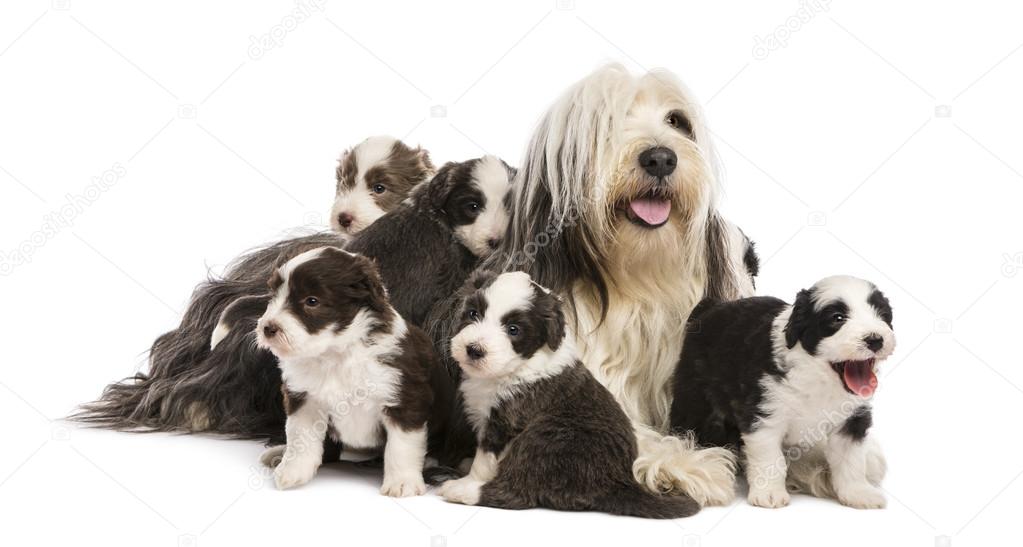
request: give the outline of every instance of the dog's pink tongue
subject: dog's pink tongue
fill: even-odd
[[[872,363],[869,361],[859,361],[857,362],[847,362],[844,367],[844,371],[843,378],[846,385],[851,391],[862,397],[867,398],[873,394],[878,384],[878,381],[872,369]]]
[[[648,224],[655,226],[663,224],[667,220],[671,210],[671,201],[663,199],[640,198],[633,201],[629,204],[631,212]]]

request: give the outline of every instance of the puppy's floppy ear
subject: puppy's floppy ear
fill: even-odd
[[[518,168],[508,165],[504,160],[500,160],[506,169],[508,173],[509,182],[513,184],[514,180],[518,173]]]
[[[434,176],[427,184],[427,198],[430,208],[436,213],[443,213],[448,198],[454,185],[454,180],[453,173],[459,164],[452,162],[448,162],[441,167]]]
[[[435,172],[435,167],[432,162],[428,151],[417,145],[413,151],[415,154],[417,159],[428,176],[432,176]]]
[[[791,314],[784,330],[786,343],[787,348],[791,349],[795,346],[808,326],[811,319],[813,309],[811,290],[803,289],[798,293],[792,308]]]
[[[560,346],[565,336],[565,318],[562,309],[562,303],[560,298],[552,293],[547,293],[534,287],[534,291],[544,304],[537,309],[543,318],[547,344],[552,350],[557,350]]]
[[[351,287],[361,292],[360,296],[364,298],[370,308],[375,311],[384,311],[389,303],[387,292],[379,275],[376,263],[374,259],[361,255],[354,255],[354,267],[358,272],[359,278]],[[335,252],[344,252],[338,248]]]

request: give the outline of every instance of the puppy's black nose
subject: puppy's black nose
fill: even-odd
[[[482,359],[486,354],[485,350],[478,344],[474,343],[467,345],[466,352],[469,357],[474,360]]]
[[[265,337],[270,338],[274,337],[280,330],[278,326],[274,323],[271,322],[266,324],[263,328],[263,333]]]
[[[354,217],[348,213],[341,213],[338,217],[338,222],[342,228],[349,228],[354,220]]]
[[[639,159],[639,163],[649,175],[656,177],[665,177],[671,174],[675,169],[677,165],[677,157],[674,151],[665,147],[653,147],[640,154]]]
[[[864,337],[864,342],[867,348],[871,351],[876,352],[883,348],[884,343],[883,338],[879,335],[875,334],[871,334]]]
[[[497,249],[497,248],[500,243],[500,239],[495,238],[491,238],[487,240],[487,244],[490,249]]]

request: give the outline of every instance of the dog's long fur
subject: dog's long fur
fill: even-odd
[[[269,301],[266,280],[277,266],[303,252],[317,247],[345,245],[340,235],[323,233],[284,241],[254,251],[229,267],[225,279],[208,281],[196,290],[181,326],[154,342],[149,372],[108,387],[98,401],[85,405],[75,419],[90,424],[124,430],[205,431],[235,437],[283,441],[285,417],[279,388],[281,380],[273,355],[256,347],[252,328],[262,312],[260,305],[248,306],[247,314],[223,314],[230,304],[243,296]],[[420,325],[435,302],[456,291],[480,260],[467,245],[488,250],[487,241],[497,239],[491,231],[503,232],[507,219],[504,199],[515,171],[499,159],[491,156],[465,162],[445,164],[428,183],[417,186],[407,200],[354,237],[345,248],[376,260],[395,309],[412,325]],[[471,202],[483,208],[469,213],[464,210]],[[488,225],[486,230],[465,229],[477,225]],[[220,317],[230,320],[217,329]]]
[[[727,300],[752,294],[756,258],[746,237],[717,213],[716,202],[721,190],[713,147],[702,114],[691,93],[670,73],[659,71],[636,77],[617,64],[602,68],[570,88],[545,114],[528,145],[512,204],[512,220],[504,243],[487,266],[497,271],[526,270],[540,283],[566,296],[583,363],[613,394],[638,429],[640,454],[635,467],[636,477],[652,491],[683,491],[702,503],[725,503],[733,497],[734,461],[730,453],[720,449],[698,450],[691,441],[666,436],[670,403],[670,382],[681,347],[684,324],[689,311],[706,295]],[[671,200],[670,218],[659,228],[638,227],[624,210],[632,206],[629,200],[647,195]],[[678,167],[658,184],[648,178],[638,160],[643,152],[654,147],[667,147],[678,157]]]

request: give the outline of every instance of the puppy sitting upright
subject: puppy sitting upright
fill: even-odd
[[[325,436],[352,449],[373,449],[383,446],[384,478],[381,493],[391,496],[410,496],[425,493],[423,469],[428,439],[427,424],[436,425],[444,419],[439,413],[447,405],[433,405],[435,392],[443,388],[444,374],[427,336],[396,313],[388,301],[385,290],[370,259],[332,247],[322,247],[298,255],[276,270],[270,282],[272,300],[256,326],[258,344],[276,354],[282,373],[286,416],[286,450],[274,473],[276,487],[283,489],[307,483],[321,465]]]
[[[637,455],[637,441],[630,422],[611,394],[585,369],[565,335],[565,323],[560,300],[521,271],[499,275],[476,273],[464,289],[460,310],[463,325],[451,341],[451,352],[465,373],[460,387],[468,417],[477,435],[478,447],[469,475],[443,484],[439,493],[449,501],[511,509],[542,507],[562,510],[595,511],[651,518],[676,518],[692,515],[700,509],[695,501],[685,496],[658,496],[643,489],[633,476],[632,468]]]
[[[882,508],[886,500],[878,487],[884,470],[867,448],[867,433],[872,421],[870,399],[877,386],[876,368],[896,347],[889,302],[873,283],[845,275],[823,279],[808,290],[801,290],[792,306],[772,297],[756,297],[727,302],[704,300],[691,312],[681,358],[676,371],[671,419],[673,430],[693,433],[701,445],[732,446],[744,455],[750,504],[765,507],[787,506],[790,498],[786,488],[786,458],[810,457],[821,452],[830,469],[831,492],[843,504],[859,508]]]

